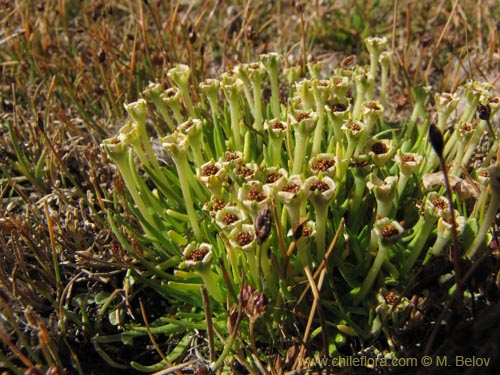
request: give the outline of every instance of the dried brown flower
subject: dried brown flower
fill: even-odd
[[[271,209],[267,206],[262,209],[262,210],[258,212],[254,225],[256,236],[256,241],[259,245],[265,242],[271,230],[272,219],[271,218]]]

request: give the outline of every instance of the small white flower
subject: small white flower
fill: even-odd
[[[367,187],[374,192],[375,196],[383,200],[392,200],[394,191],[394,188],[398,178],[397,176],[389,176],[383,180],[382,180],[372,173],[367,183]]]
[[[242,165],[243,161],[243,156],[242,152],[238,151],[234,151],[228,150],[226,151],[225,151],[224,155],[219,158],[218,162],[220,162],[224,168],[230,168],[226,170],[230,170],[237,167],[238,166]]]
[[[178,130],[189,136],[194,137],[195,137],[201,134],[203,122],[199,119],[189,119],[189,120],[183,123],[178,126]]]
[[[387,48],[388,42],[387,37],[369,37],[365,38],[365,43],[367,50],[368,48],[369,53],[378,56]]]
[[[199,181],[203,183],[212,194],[219,195],[221,191],[224,181],[225,183],[226,171],[224,167],[223,167],[221,163],[212,160],[202,165],[198,170],[197,168],[197,177]]]
[[[167,72],[167,76],[171,79],[178,85],[180,86],[187,85],[189,78],[191,70],[189,66],[184,64],[178,64],[173,68],[172,68]]]
[[[412,174],[419,166],[423,158],[421,155],[413,153],[404,153],[399,149],[393,160],[398,164],[399,168],[401,174],[408,176]]]
[[[382,117],[383,116],[384,108],[378,101],[366,101],[361,104],[362,109],[363,119],[365,123],[370,124],[369,128],[371,129],[371,125],[375,123],[375,121]]]
[[[336,185],[332,178],[326,176],[320,179],[316,176],[311,176],[305,181],[304,185],[304,189],[309,197],[313,202],[315,204],[323,205],[328,204],[333,197],[335,193],[336,189]]]
[[[181,97],[181,93],[178,87],[171,87],[166,90],[160,95],[162,99],[166,104],[171,105],[174,103],[176,104],[180,103]]]
[[[245,213],[239,208],[235,205],[227,205],[216,213],[215,220],[218,226],[223,229],[231,229],[241,224],[245,218]]]
[[[292,204],[296,202],[300,202],[304,198],[303,183],[301,175],[292,175],[287,179],[285,184],[283,184],[281,188],[278,192],[278,196],[281,201],[285,204]]]
[[[198,270],[205,269],[209,268],[212,260],[213,254],[212,249],[212,245],[206,243],[202,243],[198,246],[194,243],[190,243],[184,250],[183,254],[184,256],[184,263],[187,268]]]
[[[403,226],[399,222],[390,219],[386,217],[384,217],[377,220],[374,225],[374,232],[379,239],[385,244],[390,244],[395,242],[400,239],[404,232]]]
[[[297,111],[294,115],[290,115],[291,123],[294,128],[294,132],[299,132],[303,134],[309,134],[315,129],[318,117],[317,113],[313,111]]]
[[[258,212],[270,203],[271,197],[264,192],[263,187],[261,182],[255,180],[253,181],[249,181],[243,184],[238,191],[238,199],[242,204],[249,212],[253,219],[257,216]]]
[[[263,128],[268,131],[269,135],[275,138],[283,138],[285,135],[287,131],[288,126],[286,122],[278,120],[279,119],[269,119],[271,120],[266,120],[263,125]]]
[[[288,173],[284,168],[269,167],[264,170],[264,186],[263,186],[265,194],[272,195],[276,191],[280,190],[282,186],[287,182]]]
[[[376,166],[380,167],[380,166],[384,165],[387,160],[391,157],[394,151],[394,147],[392,145],[392,140],[388,139],[383,139],[381,140],[373,140],[369,142],[369,155]]]
[[[143,98],[139,99],[135,102],[124,104],[124,106],[131,118],[136,122],[141,124],[145,124],[146,120],[146,107],[147,103]]]
[[[316,175],[321,174],[325,176],[331,177],[333,178],[335,174],[335,169],[337,161],[335,155],[327,153],[320,153],[310,159],[309,163],[309,167],[311,171]]]
[[[250,224],[241,224],[234,227],[229,236],[229,240],[232,247],[247,252],[253,252],[255,245],[255,233],[254,226]]]
[[[137,123],[129,122],[122,127],[119,131],[118,137],[123,143],[135,146],[139,144],[140,144],[140,131]]]
[[[160,139],[163,149],[172,156],[176,157],[187,153],[189,148],[189,141],[188,137],[184,134],[174,130],[174,133],[168,135]]]

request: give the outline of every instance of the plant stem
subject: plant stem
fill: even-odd
[[[190,168],[185,156],[175,157],[173,155],[173,159],[176,166],[183,195],[188,216],[197,241],[202,242],[202,234],[200,230],[193,203],[191,195],[190,187],[189,182],[189,174],[193,175]]]
[[[225,300],[224,296],[219,288],[217,280],[218,280],[219,276],[213,272],[207,267],[206,269],[200,269],[195,271],[200,275],[209,294],[215,298],[218,302],[222,304]]]
[[[241,307],[238,311],[238,314],[233,328],[233,332],[231,332],[231,335],[228,341],[224,344],[224,349],[220,356],[214,364],[213,362],[210,366],[211,370],[215,373],[222,366],[225,359],[232,349],[233,345],[238,333],[238,328],[242,318]]]
[[[360,289],[359,293],[355,296],[354,301],[355,304],[359,304],[370,290],[375,280],[375,279],[379,272],[381,267],[389,253],[390,248],[382,244],[379,239],[379,249],[374,261]]]
[[[303,166],[304,166],[305,158],[307,150],[309,134],[303,133],[300,130],[295,133],[295,143],[294,156],[292,174],[301,174]]]
[[[230,113],[231,125],[233,141],[233,146],[236,151],[241,151],[241,140],[240,123],[241,113],[238,102],[234,98],[230,98],[229,101]]]
[[[472,259],[483,242],[490,227],[495,218],[500,207],[500,195],[492,191],[491,199],[489,203],[488,209],[485,216],[480,228],[473,242],[465,252],[465,258]]]
[[[253,82],[253,86],[254,108],[254,127],[258,132],[262,132],[263,128],[262,106],[261,93],[261,80],[256,78]],[[257,149],[261,149],[262,145],[262,141],[261,137],[257,137]]]
[[[327,221],[328,207],[329,207],[327,203],[321,204],[314,204],[316,215],[316,243],[317,255],[316,259],[320,264],[325,254],[325,248],[326,226]]]
[[[414,265],[416,261],[419,257],[424,246],[430,234],[434,228],[435,223],[438,219],[432,215],[426,215],[422,216],[414,227],[419,227],[422,225],[421,229],[415,235],[413,239],[408,246],[410,253],[404,264],[403,269],[403,274],[409,274]]]
[[[358,216],[359,218],[359,209],[363,196],[366,186],[366,177],[361,171],[357,171],[354,168],[353,172],[354,180],[354,194],[352,197],[350,206],[349,210],[348,225],[351,226],[355,221]]]

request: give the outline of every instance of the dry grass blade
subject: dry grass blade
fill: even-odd
[[[314,297],[313,301],[309,315],[306,327],[303,334],[301,347],[293,368],[300,369],[302,365],[306,350],[306,344],[309,339],[309,336],[311,329],[315,313],[316,313],[320,299],[319,293],[322,287],[324,279],[326,273],[326,269],[323,269],[320,273],[318,282],[317,286],[312,274],[308,266],[306,266],[305,271],[309,284],[309,286],[312,292]]]

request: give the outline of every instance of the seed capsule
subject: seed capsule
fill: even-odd
[[[254,225],[256,236],[256,242],[260,245],[265,242],[269,235],[271,228],[272,221],[271,216],[271,211],[268,205],[258,212]]]
[[[443,152],[444,146],[444,142],[443,137],[440,130],[433,124],[431,124],[428,131],[429,139],[433,148],[437,154],[441,157]]]
[[[488,121],[490,117],[491,111],[491,109],[489,105],[478,104],[477,108],[477,112],[479,119]]]

